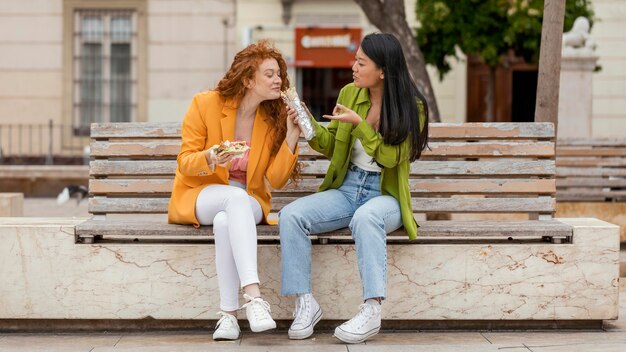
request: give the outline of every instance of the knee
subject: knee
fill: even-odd
[[[366,236],[369,237],[375,236],[377,232],[372,230],[379,229],[383,229],[384,233],[384,222],[379,213],[376,209],[360,207],[354,214],[350,222],[349,227],[352,233],[353,238]]]
[[[249,203],[249,197],[246,191],[240,188],[234,187],[232,187],[229,194],[228,201],[238,203],[245,204]]]
[[[217,235],[222,232],[228,229],[228,217],[225,211],[219,211],[215,216],[213,220],[213,231],[215,235]]]
[[[289,223],[293,223],[298,217],[295,208],[292,203],[285,205],[279,212],[278,215],[278,219],[279,227]]]
[[[297,205],[294,205],[294,203],[290,203],[284,207],[279,211],[278,216],[279,234],[281,238],[281,241],[288,240],[294,237],[295,233],[302,232],[307,232],[309,228],[308,223]]]

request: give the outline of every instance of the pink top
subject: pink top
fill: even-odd
[[[247,181],[246,177],[247,175],[247,169],[250,149],[247,149],[241,158],[232,159],[230,164],[229,175],[229,179],[240,183],[245,185]]]

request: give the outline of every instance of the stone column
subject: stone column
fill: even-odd
[[[561,64],[560,89],[559,100],[558,129],[557,135],[559,139],[576,138],[592,138],[592,76],[598,57],[594,56],[563,56]]]
[[[24,200],[23,193],[0,193],[0,217],[19,217],[23,216],[23,198]]]

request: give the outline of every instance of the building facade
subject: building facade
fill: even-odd
[[[352,0],[5,0],[0,3],[0,156],[34,153],[54,149],[54,153],[81,153],[88,140],[88,127],[91,122],[142,121],[180,121],[194,93],[214,87],[228,67],[234,54],[247,44],[262,38],[272,39],[287,58],[291,82],[318,115],[329,112],[339,89],[351,80],[350,59],[362,36],[376,30]],[[595,0],[592,4],[598,18],[592,31],[602,69],[593,76],[593,137],[625,137],[626,126],[626,0]],[[429,68],[443,122],[462,122],[474,119],[471,110],[476,72],[462,55],[441,83],[435,71]],[[406,0],[405,8],[409,24],[415,26],[414,0]]]

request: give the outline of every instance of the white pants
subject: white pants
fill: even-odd
[[[259,282],[257,268],[257,237],[256,226],[262,219],[262,209],[257,200],[247,194],[245,190],[239,187],[227,185],[209,185],[201,191],[196,201],[195,213],[200,225],[212,225],[215,239],[216,265],[220,295],[220,308],[224,311],[233,311],[239,309],[239,288]]]

